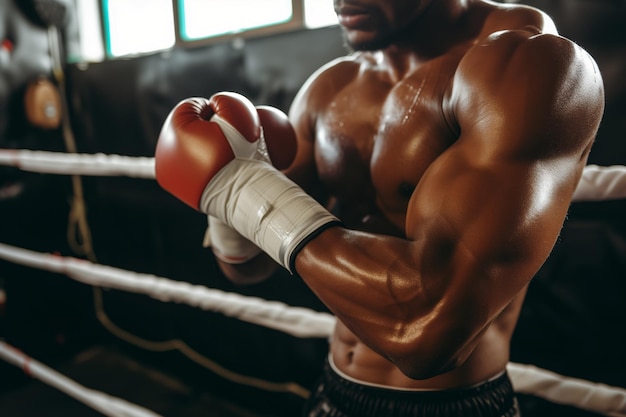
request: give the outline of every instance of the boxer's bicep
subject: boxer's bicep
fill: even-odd
[[[406,231],[408,238],[414,242],[423,288],[436,288],[440,295],[436,312],[435,329],[448,329],[470,343],[530,280],[548,256],[559,234],[601,115],[601,85],[593,64],[583,51],[564,39],[552,36],[530,37],[523,33],[506,33],[495,37],[467,55],[460,65],[452,96],[455,117],[461,133],[456,143],[440,156],[428,169],[415,190],[407,211]],[[465,320],[453,320],[461,313]]]
[[[421,277],[432,288],[441,285],[441,305],[447,308],[470,312],[484,325],[496,316],[532,277],[548,255],[560,230],[568,205],[566,196],[552,176],[541,164],[515,161],[476,161],[471,152],[459,146],[451,150],[431,167],[412,197],[407,214],[406,231],[409,239],[419,243]]]

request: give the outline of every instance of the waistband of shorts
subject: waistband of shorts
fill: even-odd
[[[344,411],[351,415],[368,416],[435,416],[458,415],[484,417],[501,417],[515,414],[515,396],[511,382],[506,371],[497,377],[483,383],[468,388],[428,391],[397,390],[390,388],[365,385],[344,378],[335,372],[327,360],[324,366],[323,376],[325,393],[332,402],[347,407]]]
[[[441,391],[441,389],[431,388],[398,388],[391,386],[383,385],[359,380],[351,377],[345,374],[335,366],[333,358],[330,352],[327,358],[328,364],[333,372],[342,378],[346,380],[351,381],[357,384],[396,391],[422,392],[426,392]],[[503,375],[507,371],[503,370],[503,371],[486,381],[481,382],[462,389],[472,388],[483,384],[486,382],[491,381],[497,379]]]

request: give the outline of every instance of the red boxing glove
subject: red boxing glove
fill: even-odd
[[[163,188],[198,211],[200,198],[206,185],[222,168],[235,158],[270,160],[279,169],[286,169],[293,161],[297,147],[295,133],[286,115],[278,109],[268,106],[260,106],[256,108],[244,97],[236,93],[224,92],[213,95],[210,99],[198,98],[191,98],[181,101],[171,112],[165,122],[160,134],[155,153],[156,179]]]
[[[208,100],[198,98],[188,99],[178,104],[168,117],[161,132],[155,155],[156,178],[161,186],[175,196],[195,209],[214,217],[267,253],[280,264],[291,270],[300,244],[329,225],[337,223],[337,219],[269,163],[273,159],[281,168],[292,164],[296,150],[295,134],[285,115],[276,109],[264,107],[257,109],[244,97],[234,93],[218,93]],[[240,260],[237,253],[221,253],[227,258]],[[226,247],[241,251],[229,243]]]
[[[295,158],[297,147],[296,134],[286,114],[277,108],[269,106],[258,106],[256,107],[263,130],[269,156],[272,163],[278,170],[283,170],[289,167]]]

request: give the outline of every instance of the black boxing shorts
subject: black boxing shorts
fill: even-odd
[[[504,373],[493,379],[470,388],[438,391],[400,390],[364,385],[344,378],[335,371],[327,361],[319,384],[307,402],[303,416],[308,417],[520,417],[519,407],[508,375]]]

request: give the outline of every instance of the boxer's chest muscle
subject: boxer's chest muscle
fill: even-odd
[[[351,204],[371,204],[398,227],[403,229],[408,201],[416,185],[429,165],[450,145],[453,139],[442,113],[442,91],[446,88],[424,74],[406,79],[391,88],[384,84],[351,85],[337,95],[317,127],[316,152],[318,170],[321,178],[334,196]]]

